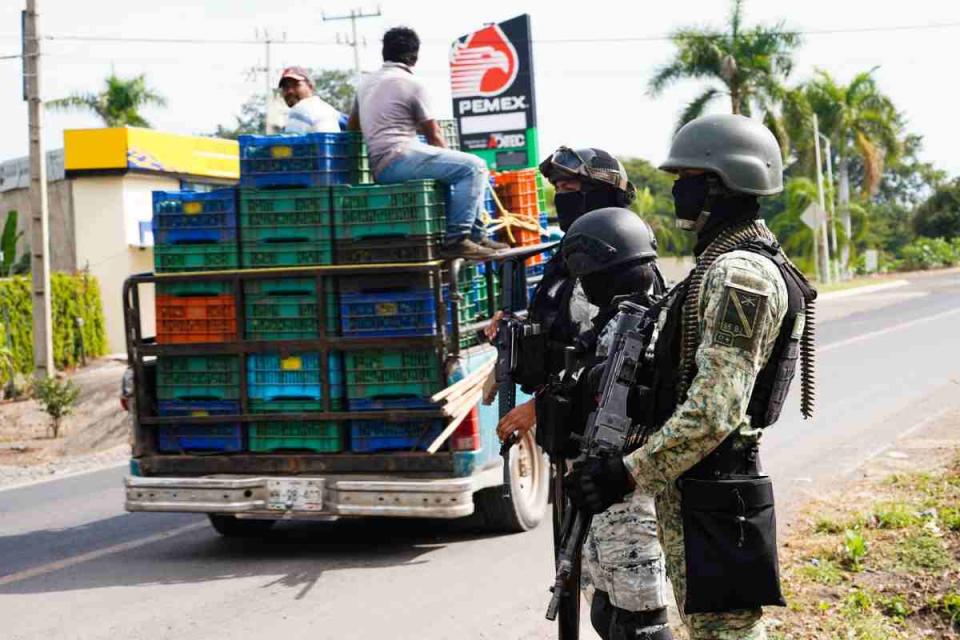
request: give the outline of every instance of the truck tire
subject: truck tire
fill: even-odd
[[[239,519],[232,515],[216,514],[207,514],[213,528],[222,536],[228,538],[251,538],[263,536],[272,528],[276,521],[267,519]]]
[[[510,491],[508,497],[504,497],[503,486],[485,488],[474,494],[475,509],[483,528],[492,532],[517,533],[530,530],[538,526],[546,513],[550,481],[550,468],[548,459],[536,443],[532,431],[524,435],[510,451],[509,459],[510,469]]]

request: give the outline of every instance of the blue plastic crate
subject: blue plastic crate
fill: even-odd
[[[204,192],[180,191],[154,191],[152,195],[153,205],[152,229],[155,243],[159,245],[172,244],[208,243],[231,243],[237,241],[236,190],[232,188]]]
[[[348,399],[347,403],[350,410],[363,411],[375,411],[395,409],[433,409],[437,408],[437,404],[430,401],[428,397],[401,397],[399,398],[366,398]]]
[[[371,177],[366,152],[360,134],[352,132],[287,134],[270,136],[256,135],[240,135],[241,186],[258,188],[273,187],[310,187],[371,182]]]
[[[407,291],[388,291],[372,293],[341,293],[340,300],[341,330],[344,336],[369,337],[374,336],[415,336],[436,334],[436,307],[432,289],[416,289]]]
[[[322,389],[319,353],[307,353],[287,354],[267,353],[248,355],[247,365],[248,398],[252,400],[311,399],[318,400],[322,399]],[[339,353],[330,353],[328,357],[329,381],[332,401],[344,397],[342,361]]]
[[[526,272],[528,277],[540,275],[544,274],[545,263],[538,263],[540,264],[528,265],[526,268]]]
[[[377,421],[364,421],[358,420],[350,422],[351,450],[355,452],[372,452],[388,450],[425,450],[430,443],[443,431],[444,425],[442,420],[397,423]]]
[[[177,453],[187,451],[227,452],[239,452],[243,450],[242,431],[239,423],[228,423],[199,425],[186,422],[173,425],[160,425],[157,430],[157,448],[162,453]],[[182,416],[188,418],[192,416],[236,415],[240,413],[240,403],[235,401],[210,401],[200,402],[178,401],[159,401],[157,413],[161,416]]]

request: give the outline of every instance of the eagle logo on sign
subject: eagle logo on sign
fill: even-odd
[[[498,95],[511,86],[518,75],[519,61],[517,51],[498,25],[493,24],[477,31],[454,43],[450,56],[452,97],[459,98],[481,96],[488,97]]]

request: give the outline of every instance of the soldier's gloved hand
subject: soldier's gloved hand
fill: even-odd
[[[633,483],[620,455],[608,459],[592,458],[575,463],[573,468],[564,479],[564,486],[568,496],[575,507],[593,514],[601,513],[614,504],[622,501],[625,495],[631,491]]]

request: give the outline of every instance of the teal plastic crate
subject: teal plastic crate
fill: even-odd
[[[366,238],[426,236],[442,233],[445,227],[444,196],[440,185],[431,180],[423,180],[391,185],[338,186],[333,188],[335,238],[339,240],[362,240]]]
[[[321,421],[308,420],[295,422],[285,421],[261,422],[250,423],[248,433],[248,450],[255,453],[286,451],[310,451],[318,453],[335,453],[343,450],[343,429],[340,424],[334,421]]]
[[[344,365],[348,399],[420,397],[429,396],[439,390],[440,386],[438,355],[432,350],[389,351],[385,349],[384,350],[347,351],[344,355]]]
[[[248,397],[252,400],[321,400],[323,391],[320,353],[313,352],[289,354],[269,353],[252,354],[247,356],[247,381]],[[343,397],[341,359],[338,353],[330,352],[327,357],[330,395],[331,400]]]
[[[318,241],[293,241],[242,242],[242,265],[246,268],[316,266],[328,265],[332,263],[333,253],[332,243],[328,240]]]
[[[223,243],[221,244],[199,244],[157,245],[153,247],[154,253],[155,271],[159,273],[170,272],[197,271],[236,269],[238,265],[237,247],[236,243]]]
[[[156,285],[156,291],[157,295],[162,295],[182,297],[205,297],[223,295],[234,295],[233,284],[231,281],[212,280],[210,281],[193,281],[167,282],[159,281]]]
[[[192,400],[196,401],[217,400],[240,400],[240,362],[236,355],[211,355],[209,356],[157,356],[157,399],[162,400]]]
[[[329,241],[332,237],[331,222],[331,196],[329,188],[321,187],[306,189],[266,190],[240,189],[240,208],[241,236],[244,242],[279,240]]]
[[[313,278],[287,278],[264,280],[249,280],[244,283],[246,325],[245,329],[247,338],[257,340],[282,340],[315,338],[319,336],[317,280]],[[332,278],[323,278],[320,285],[324,293],[326,306],[325,314],[326,320],[324,328],[328,335],[336,335],[339,328],[338,310]]]

